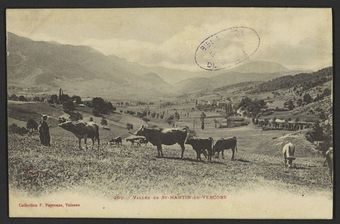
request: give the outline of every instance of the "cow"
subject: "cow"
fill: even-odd
[[[122,144],[122,139],[119,135],[118,137],[111,139],[109,142],[110,145],[114,145],[121,146]]]
[[[284,160],[284,167],[286,167],[291,168],[292,166],[293,160],[297,159],[294,157],[295,149],[295,145],[293,143],[289,142],[290,143],[286,143],[283,147],[282,151]]]
[[[201,160],[201,154],[203,153],[206,158],[207,158],[208,155],[208,161],[211,162],[212,151],[213,145],[213,138],[210,137],[208,138],[191,137],[190,139],[189,137],[185,143],[186,144],[188,144],[192,146],[192,147],[196,152],[197,156],[197,160]]]
[[[331,181],[333,182],[333,147],[329,147],[329,148],[325,153],[325,157],[324,166],[325,164],[326,162],[327,164],[329,169],[329,173]]]
[[[231,149],[232,151],[232,155],[231,160],[234,160],[234,155],[236,150],[237,152],[237,138],[235,137],[231,137],[231,138],[224,139],[226,138],[221,138],[218,140],[216,142],[213,147],[213,154],[218,153],[217,156],[218,159],[219,157],[219,153],[222,152],[222,157],[224,160],[224,150]]]
[[[92,122],[76,121],[68,121],[58,124],[58,126],[66,130],[71,132],[78,138],[79,144],[79,149],[82,149],[81,144],[81,139],[84,139],[85,146],[87,147],[86,142],[87,144],[87,138],[91,138],[92,142],[92,147],[94,146],[95,138],[98,142],[98,149],[100,144],[99,133],[99,127],[96,123]]]
[[[136,131],[135,135],[142,136],[144,136],[152,145],[157,146],[158,157],[163,157],[162,146],[162,144],[167,145],[172,145],[176,144],[176,143],[180,145],[182,151],[181,154],[181,159],[184,159],[183,158],[185,147],[184,145],[187,138],[188,128],[165,128],[165,129],[154,127],[156,128],[148,128],[143,125],[140,129]]]

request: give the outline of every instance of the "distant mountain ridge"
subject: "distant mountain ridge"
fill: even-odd
[[[8,55],[7,60],[8,84],[23,87],[29,87],[40,86],[54,91],[61,87],[72,94],[77,94],[85,96],[101,96],[111,98],[132,98],[139,97],[143,98],[148,97],[149,99],[162,97],[166,97],[208,89],[213,89],[242,82],[259,81],[266,81],[286,75],[296,73],[277,63],[264,61],[249,61],[236,67],[231,70],[225,70],[213,72],[207,71],[194,72],[160,67],[150,67],[131,62],[114,55],[107,56],[96,50],[87,46],[77,46],[61,44],[56,42],[34,41],[28,38],[22,37],[12,33],[8,33]]]
[[[75,94],[88,95],[88,94],[95,95],[121,98],[127,96],[152,96],[156,94],[162,96],[169,95],[171,90],[168,86],[157,74],[153,74],[152,83],[150,79],[143,80],[145,77],[136,75],[131,72],[116,65],[114,61],[109,57],[87,46],[76,46],[40,41],[33,41],[27,38],[16,35],[12,33],[8,33],[8,54],[7,61],[8,83],[18,85],[22,87],[29,87],[38,85],[51,88],[51,91],[60,87]]]
[[[320,85],[333,79],[333,69],[332,67],[328,67],[318,71],[310,73],[301,73],[293,75],[289,75],[277,78],[258,84],[251,92],[251,93],[255,93],[271,91],[282,89],[292,88],[293,87],[297,88],[301,88],[301,91],[305,91],[316,86]]]

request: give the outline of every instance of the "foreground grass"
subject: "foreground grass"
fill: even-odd
[[[213,194],[234,191],[246,187],[250,188],[255,184],[270,184],[300,193],[309,190],[322,190],[331,191],[332,187],[327,174],[327,168],[322,166],[323,158],[319,157],[301,157],[296,160],[296,168],[284,170],[281,157],[273,155],[261,154],[244,146],[237,152],[235,161],[230,161],[230,152],[226,153],[226,160],[214,158],[212,163],[195,161],[195,152],[187,145],[183,161],[179,158],[181,149],[176,145],[163,148],[165,158],[156,158],[156,150],[154,146],[140,147],[132,147],[126,144],[121,147],[103,146],[99,149],[79,150],[74,135],[54,135],[51,147],[44,147],[39,144],[38,136],[19,136],[11,133],[8,140],[9,152],[9,178],[10,188],[34,194],[38,194],[75,189],[82,187],[98,192],[104,195],[125,195],[153,193],[172,194]]]

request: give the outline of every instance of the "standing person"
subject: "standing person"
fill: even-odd
[[[40,140],[41,144],[47,146],[51,146],[50,143],[50,136],[49,127],[47,121],[47,115],[43,115],[39,126],[39,130]]]
[[[205,125],[204,121],[206,117],[206,115],[202,110],[201,116],[200,114],[201,125],[201,129],[204,130]]]

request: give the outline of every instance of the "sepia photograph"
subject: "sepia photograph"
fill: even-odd
[[[247,7],[188,7],[157,8],[92,8],[6,9],[7,112],[9,217],[22,217],[144,218],[275,219],[333,219],[333,25],[331,8]]]

